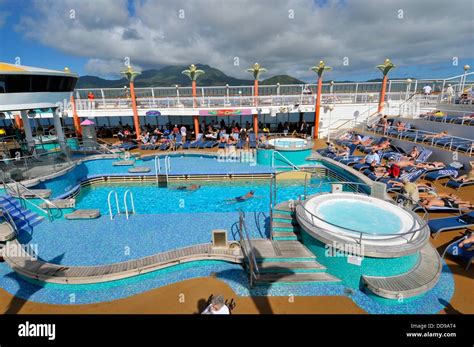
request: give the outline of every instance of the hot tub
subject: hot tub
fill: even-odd
[[[362,194],[350,193],[334,193],[332,194],[318,194],[310,198],[297,208],[297,218],[305,231],[318,240],[324,243],[341,248],[347,245],[355,245],[364,246],[366,255],[381,257],[400,256],[412,253],[428,241],[429,229],[421,218],[415,214],[387,201]]]
[[[299,166],[306,164],[306,159],[311,155],[312,143],[310,140],[292,137],[279,137],[269,139],[265,148],[259,148],[257,151],[257,163],[263,165],[269,165],[281,169],[290,168],[294,165]]]

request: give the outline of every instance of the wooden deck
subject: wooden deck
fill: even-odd
[[[420,257],[416,266],[410,271],[401,275],[386,277],[362,276],[362,281],[371,291],[380,296],[392,299],[409,298],[423,293],[431,289],[436,284],[441,273],[442,267],[441,259],[437,251],[431,244],[428,244],[420,250]]]
[[[16,233],[12,226],[7,222],[0,222],[0,242],[4,242],[10,240],[16,236]],[[1,211],[0,213],[1,215]]]
[[[240,249],[234,250],[227,248],[215,248],[210,244],[199,244],[125,262],[95,266],[66,266],[49,263],[36,259],[27,253],[18,241],[16,240],[7,243],[3,251],[4,259],[13,270],[22,275],[27,277],[46,282],[65,284],[86,284],[104,282],[126,278],[150,272],[160,269],[188,262],[199,260],[222,260],[235,263],[243,263],[243,258]]]

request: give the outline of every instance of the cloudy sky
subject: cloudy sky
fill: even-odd
[[[138,69],[158,68],[165,65],[200,63],[208,64],[236,77],[248,77],[245,68],[256,62],[269,69],[268,75],[289,74],[307,81],[315,78],[309,68],[322,58],[333,68],[331,78],[338,80],[362,80],[379,77],[374,67],[389,56],[398,67],[391,77],[425,77],[438,78],[461,74],[463,64],[474,65],[474,0],[224,0],[0,0],[0,61],[13,62],[19,58],[21,64],[59,69],[67,66],[82,75],[91,74],[115,78],[127,59]]]

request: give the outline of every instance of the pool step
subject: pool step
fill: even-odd
[[[315,261],[297,261],[293,262],[262,262],[258,263],[259,273],[300,273],[321,272],[326,270],[326,267]]]
[[[257,277],[256,285],[267,285],[271,283],[304,283],[327,282],[337,282],[341,280],[325,272],[303,273],[283,273],[260,273]]]
[[[290,201],[286,201],[278,204],[274,206],[274,210],[275,212],[278,211],[278,213],[287,214],[294,214],[296,206],[301,203],[299,201],[295,200],[295,202],[294,200],[290,206]],[[292,204],[292,208],[291,206]]]

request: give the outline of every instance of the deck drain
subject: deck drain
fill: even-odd
[[[344,294],[348,296],[350,296],[354,294],[354,290],[350,288],[344,288]]]

